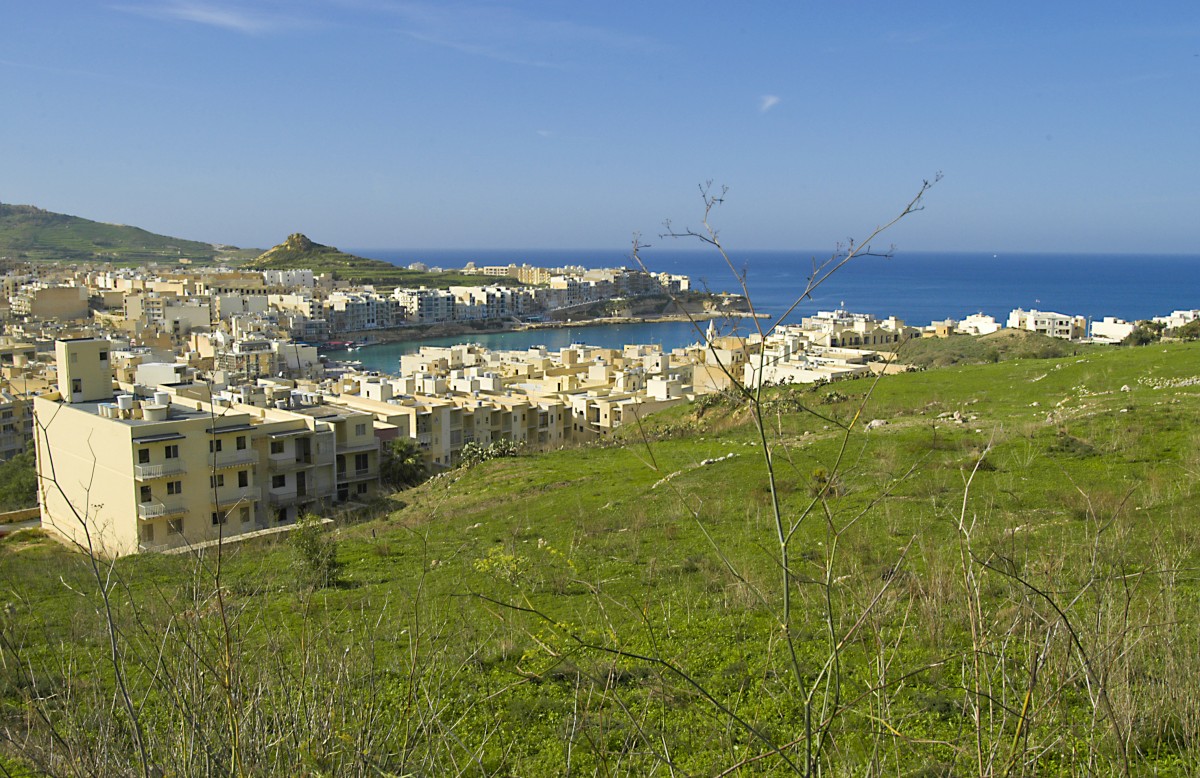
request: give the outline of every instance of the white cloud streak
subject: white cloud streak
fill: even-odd
[[[154,19],[192,23],[219,28],[245,34],[255,34],[267,32],[293,24],[294,20],[284,16],[252,12],[200,0],[174,0],[155,5],[123,5],[111,6],[115,10]]]
[[[760,98],[759,109],[760,113],[766,113],[776,106],[781,102],[781,98],[775,95],[768,94],[763,96]]]
[[[353,6],[391,15],[400,20],[402,32],[415,40],[506,63],[538,67],[559,67],[575,59],[585,51],[622,51],[655,49],[659,44],[641,35],[559,19],[537,16],[502,4],[452,1],[442,3],[402,0],[339,0]]]

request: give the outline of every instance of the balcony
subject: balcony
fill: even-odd
[[[379,447],[379,441],[374,439],[370,441],[354,444],[350,444],[344,445],[340,443],[336,446],[337,453],[351,453],[377,450]]]
[[[268,493],[269,504],[276,507],[288,507],[299,504],[311,502],[316,500],[317,496],[311,492],[301,493],[292,492],[280,493]]]
[[[215,465],[216,469],[225,469],[248,466],[256,463],[258,459],[257,453],[251,449],[244,449],[221,453],[216,454]],[[213,460],[210,458],[208,463],[213,464]]]
[[[353,480],[359,480],[369,478],[376,478],[379,472],[374,468],[369,467],[365,468],[360,468],[345,470],[337,470],[337,481],[342,483]]]
[[[144,502],[138,504],[138,518],[144,520],[159,518],[169,516],[181,515],[186,512],[186,507],[180,502],[173,501],[169,503],[157,502]]]
[[[147,480],[165,477],[182,473],[185,469],[183,461],[177,458],[172,461],[162,464],[151,465],[147,464],[143,465],[135,465],[135,480]]]
[[[230,490],[219,490],[216,501],[219,506],[228,506],[240,503],[245,503],[253,501],[259,501],[261,494],[259,487],[243,487]]]
[[[310,467],[314,464],[313,456],[306,456],[298,457],[290,455],[270,457],[268,461],[270,472],[285,472]]]

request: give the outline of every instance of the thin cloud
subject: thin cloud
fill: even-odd
[[[759,109],[760,113],[765,113],[769,111],[782,101],[780,97],[768,94],[761,97],[760,100]]]
[[[510,64],[523,65],[532,67],[547,68],[556,67],[553,63],[546,60],[531,59],[508,51],[498,46],[440,37],[408,29],[404,34],[415,40],[432,45],[457,51],[467,54]]]
[[[507,63],[538,67],[560,67],[589,50],[652,50],[659,47],[654,41],[639,35],[565,20],[542,17],[514,9],[486,3],[383,2],[368,0],[341,0],[341,2],[378,13],[386,13],[401,20],[401,31],[415,40],[473,55]],[[528,52],[537,52],[538,56],[530,57]]]
[[[294,20],[283,16],[250,12],[200,0],[174,0],[160,5],[124,5],[112,6],[113,10],[143,16],[148,18],[199,24],[246,34],[258,34],[294,24]]]

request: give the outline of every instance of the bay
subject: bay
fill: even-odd
[[[1200,255],[1010,254],[897,251],[892,257],[862,256],[848,263],[796,307],[787,320],[796,321],[817,311],[838,308],[884,317],[894,315],[915,326],[976,313],[991,314],[1003,323],[1012,309],[1019,307],[1097,318],[1112,315],[1132,321],[1167,314],[1174,310],[1200,308]],[[647,248],[640,257],[648,270],[689,275],[695,288],[741,293],[740,274],[757,310],[778,317],[791,306],[818,264],[829,256],[828,252],[745,251],[732,253],[733,270],[715,250]],[[427,346],[476,341],[492,349],[524,349],[537,344],[556,349],[577,342],[615,348],[627,343],[659,343],[667,350],[697,341],[699,333],[687,322],[606,325],[468,336],[368,346],[350,353],[330,352],[330,357],[357,359],[368,369],[395,373],[399,356]],[[535,266],[634,267],[627,251],[475,249],[471,250],[353,249],[353,253],[404,265],[416,262],[456,269],[473,260],[478,266],[528,263]],[[735,319],[722,327],[744,331],[754,323]]]

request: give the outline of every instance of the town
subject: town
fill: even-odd
[[[401,358],[397,375],[364,372],[324,358],[321,347],[367,336],[395,336],[399,327],[487,321],[504,326],[556,318],[598,301],[625,301],[652,294],[680,295],[690,289],[688,277],[624,269],[542,268],[510,265],[459,270],[488,278],[486,286],[381,290],[368,286],[352,287],[308,270],[46,268],[4,276],[1,309],[7,323],[0,354],[3,383],[0,459],[36,446],[41,525],[70,542],[105,556],[184,548],[285,530],[306,514],[326,516],[360,507],[381,492],[383,465],[393,446],[406,440],[431,474],[457,467],[468,450],[501,442],[534,451],[593,442],[646,414],[709,394],[767,383],[817,383],[907,368],[891,356],[896,345],[910,338],[987,335],[1002,326],[982,313],[914,328],[899,320],[834,309],[772,328],[765,337],[723,335],[712,317],[689,347],[665,351],[657,345],[630,344],[619,350],[576,344],[562,349],[490,350],[471,344],[423,348]],[[1121,343],[1138,325],[1112,317],[1089,323],[1083,317],[1017,309],[1006,326],[1075,341]],[[1200,318],[1200,309],[1156,318],[1162,328],[1176,329]],[[727,301],[696,313],[708,317],[739,310]]]

